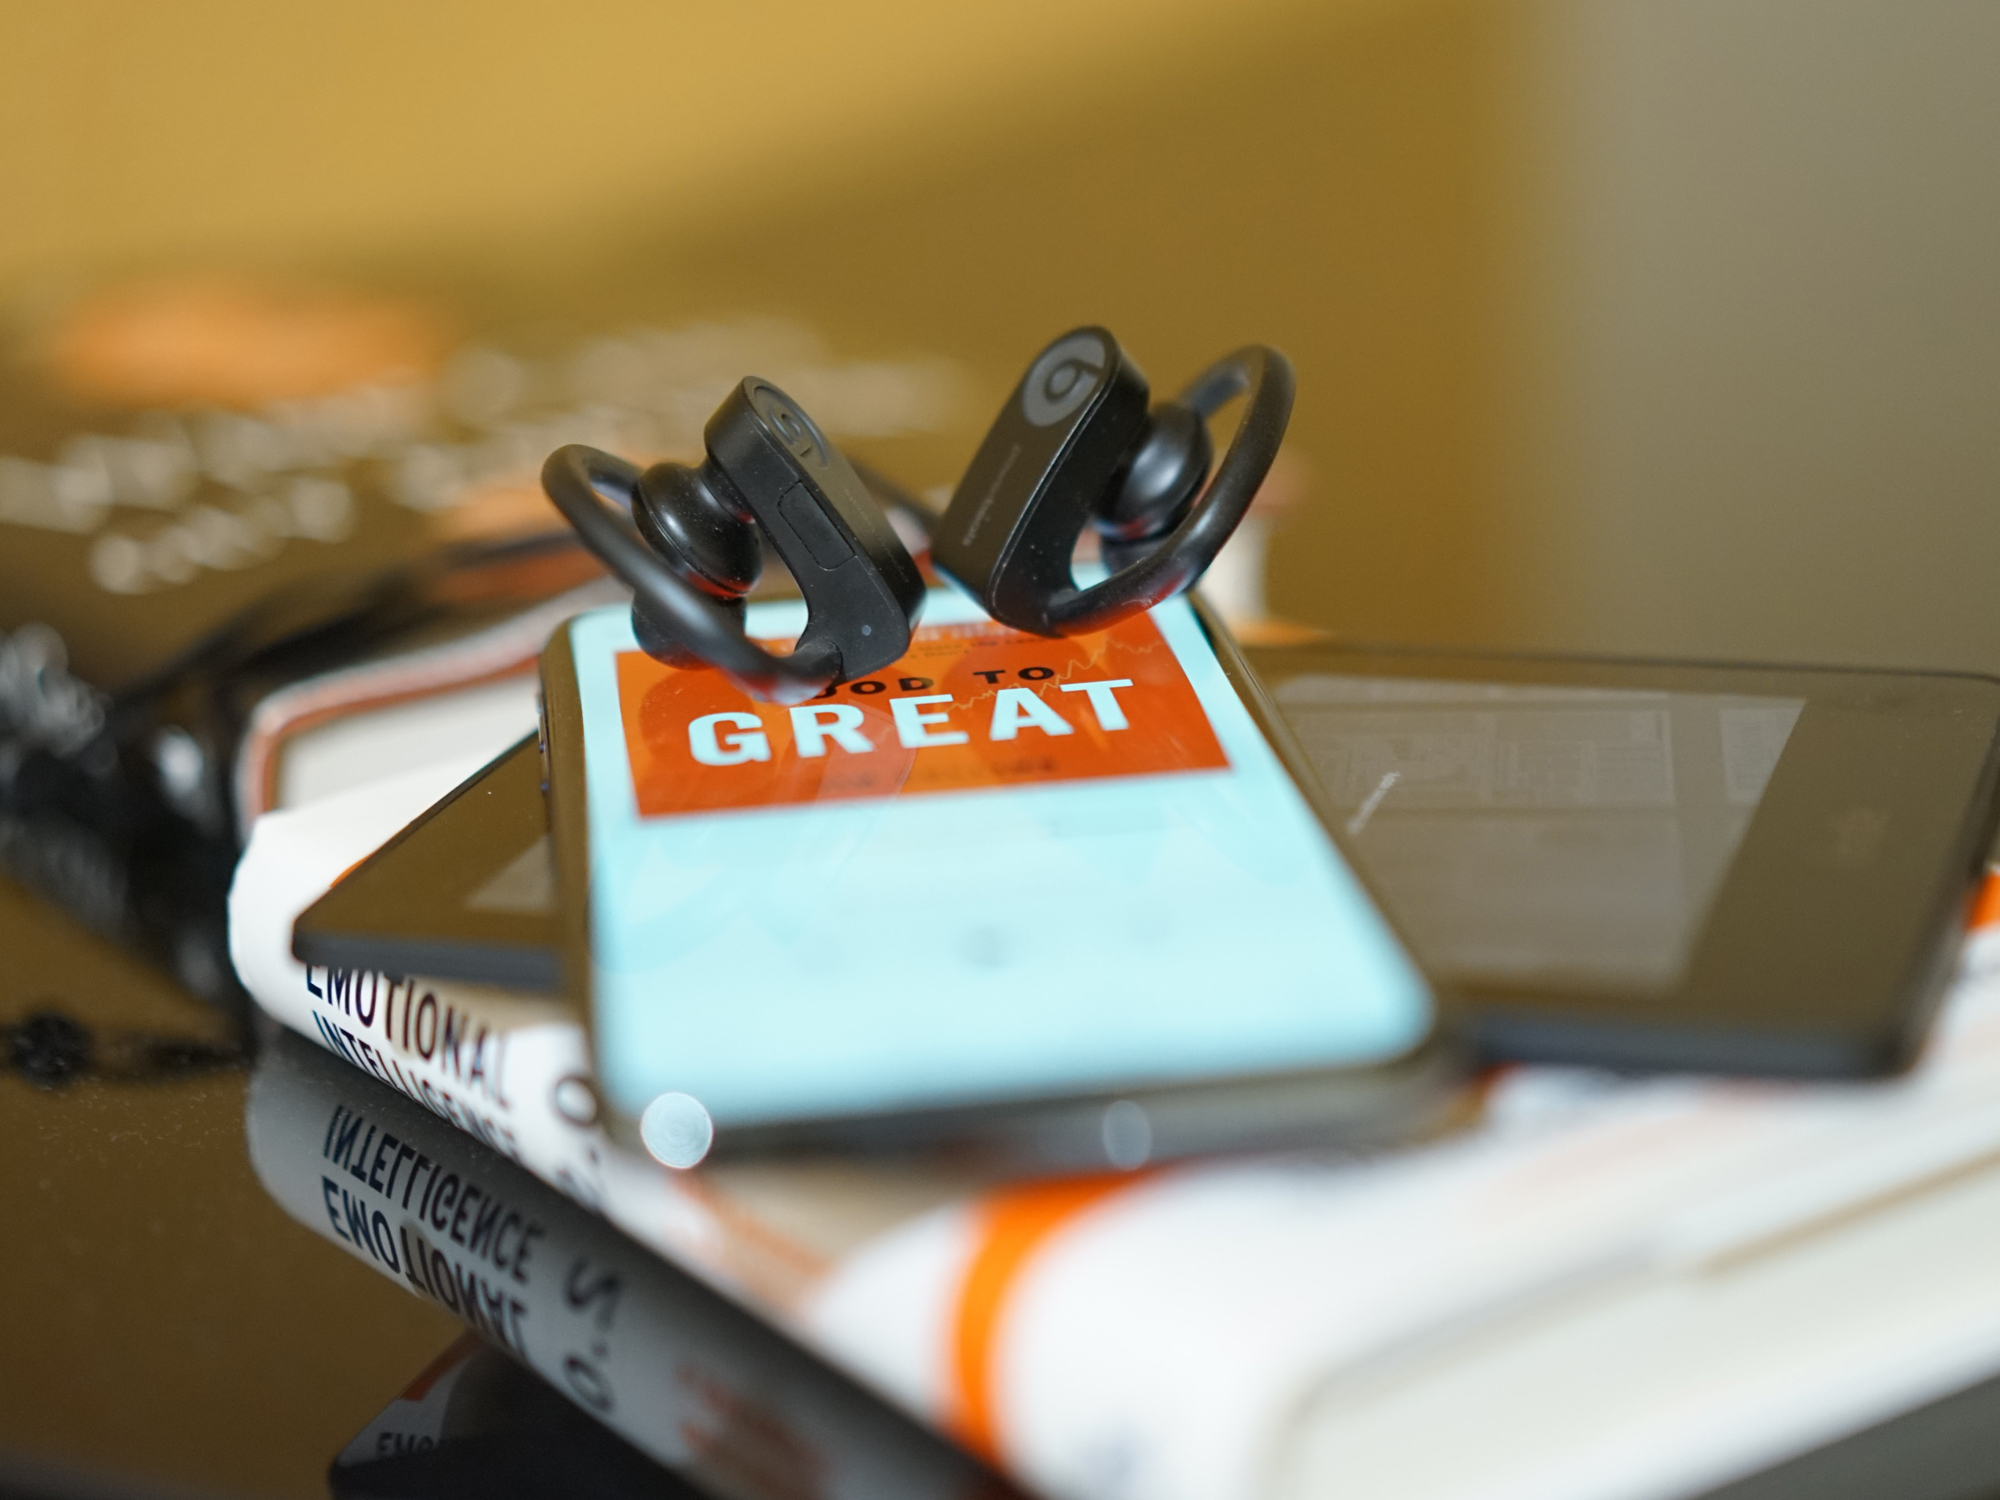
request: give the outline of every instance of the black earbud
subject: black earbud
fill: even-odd
[[[642,648],[662,662],[715,665],[755,697],[797,703],[837,682],[878,670],[904,655],[925,594],[918,568],[851,465],[797,404],[768,382],[750,377],[728,396],[704,428],[706,458],[698,468],[664,462],[646,470],[588,445],[569,445],[552,452],[541,471],[544,488],[590,549],[634,590],[633,625]],[[765,651],[743,633],[744,600],[762,568],[761,533],[795,578],[808,606],[808,624],[787,656]]]
[[[933,563],[975,596],[998,621],[1041,635],[1072,635],[1098,630],[1174,596],[1200,577],[1240,522],[1277,453],[1290,416],[1295,384],[1289,360],[1268,346],[1250,345],[1211,365],[1175,399],[1148,410],[1148,382],[1107,330],[1089,326],[1064,335],[1041,352],[997,418],[933,532]],[[1086,589],[1077,588],[1071,570],[1072,554],[1086,524],[1098,529],[1110,577]],[[1204,491],[1214,453],[1206,422],[1238,394],[1248,398],[1237,432]]]

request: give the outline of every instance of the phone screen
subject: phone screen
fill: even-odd
[[[1350,850],[1409,931],[1432,974],[1451,981],[1609,985],[1632,991],[1666,991],[1679,984],[1697,936],[1804,708],[1805,698],[1403,678],[1304,671],[1272,682],[1270,692],[1344,822]]]
[[[957,592],[935,591],[908,654],[892,667],[790,708],[750,700],[715,670],[666,667],[638,650],[624,609],[581,616],[568,630],[584,739],[592,961],[589,1002],[600,1084],[615,1109],[634,1114],[663,1092],[691,1094],[720,1126],[994,1102],[1389,1061],[1419,1044],[1432,1023],[1427,983],[1328,838],[1230,685],[1193,611],[1179,600],[1093,636],[1047,640],[995,624]],[[805,623],[800,603],[751,605],[746,626],[754,638],[789,640]]]

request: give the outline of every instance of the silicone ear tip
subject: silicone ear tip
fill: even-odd
[[[1150,412],[1146,431],[1092,520],[1098,532],[1116,541],[1131,542],[1157,537],[1171,530],[1192,503],[1207,478],[1213,459],[1213,446],[1204,418],[1184,405],[1166,401]]]
[[[754,521],[734,513],[719,496],[709,474],[677,463],[661,463],[648,468],[639,478],[632,508],[634,522],[653,550],[683,578],[717,599],[731,601],[746,595],[761,573],[763,551]]]

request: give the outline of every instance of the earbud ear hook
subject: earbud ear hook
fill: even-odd
[[[656,557],[630,519],[638,493],[641,469],[623,458],[585,445],[571,444],[555,450],[545,463],[541,476],[544,489],[598,559],[635,591],[635,611],[686,651],[721,670],[753,697],[785,703],[800,703],[824,690],[838,675],[838,652],[826,641],[781,657],[762,649],[745,636],[735,612],[682,580]]]
[[[1242,519],[1278,452],[1293,405],[1294,383],[1290,361],[1266,345],[1248,345],[1205,369],[1175,401],[1150,408],[1148,383],[1105,328],[1083,326],[1044,347],[1002,408],[932,532],[932,563],[977,598],[993,618],[1019,629],[1050,636],[1092,633],[1163,602],[1193,583],[1214,559]],[[1109,578],[1079,590],[1070,563],[1086,525],[1103,535]],[[1212,451],[1207,419],[1238,394],[1248,398],[1243,418],[1205,491]]]
[[[1206,488],[1172,530],[1154,542],[1106,547],[1115,571],[1102,582],[1049,600],[1047,621],[1058,634],[1075,635],[1102,629],[1129,615],[1151,607],[1185,590],[1204,573],[1242,520],[1275,459],[1287,427],[1295,395],[1295,376],[1290,362],[1279,350],[1252,344],[1223,357],[1194,378],[1175,400],[1206,423],[1235,396],[1247,396],[1247,406],[1229,446]],[[1118,553],[1138,550],[1146,548],[1135,560],[1116,567]]]
[[[647,653],[677,666],[697,661],[717,667],[752,696],[787,704],[800,703],[839,681],[877,670],[904,654],[925,594],[921,574],[854,470],[797,405],[769,383],[752,378],[731,393],[705,427],[706,458],[698,468],[666,463],[643,472],[623,458],[583,445],[566,445],[550,455],[542,470],[543,487],[592,552],[634,590],[634,633]],[[769,652],[748,639],[742,628],[743,600],[760,564],[760,537],[776,550],[800,588],[808,608],[807,626],[788,655]]]

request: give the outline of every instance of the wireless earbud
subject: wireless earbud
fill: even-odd
[[[644,471],[614,455],[580,444],[552,452],[542,471],[543,487],[591,550],[634,590],[633,625],[642,648],[662,662],[715,665],[756,698],[798,703],[836,683],[886,667],[906,651],[925,591],[917,566],[852,467],[797,404],[768,382],[750,377],[725,400],[704,428],[706,458],[698,468],[663,462]],[[744,600],[762,568],[761,533],[795,578],[808,606],[808,623],[789,655],[774,654],[751,642],[743,631]]]
[[[974,595],[998,621],[1041,635],[1072,635],[1098,630],[1174,596],[1200,577],[1240,522],[1277,453],[1292,409],[1294,381],[1290,362],[1275,349],[1251,344],[1208,367],[1179,396],[1148,411],[1148,382],[1106,329],[1089,326],[1064,335],[1041,352],[993,425],[933,533],[933,563]],[[1111,577],[1079,590],[1071,573],[1071,555],[1086,524],[1098,529]],[[1238,394],[1248,401],[1236,433],[1205,491],[1213,451],[1206,422]]]

